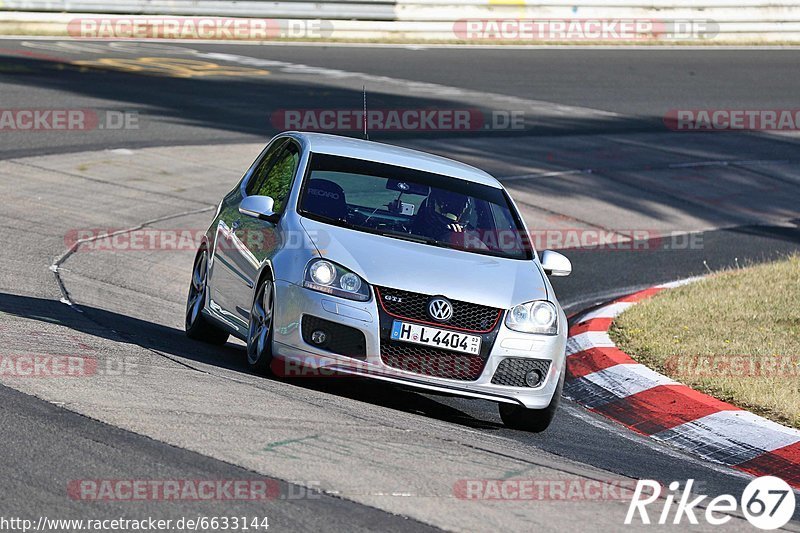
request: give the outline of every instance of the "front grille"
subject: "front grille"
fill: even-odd
[[[491,381],[492,384],[519,387],[528,387],[525,381],[525,375],[532,370],[537,370],[541,373],[542,381],[546,377],[550,364],[550,360],[543,360],[524,358],[506,358],[501,361]]]
[[[466,381],[474,381],[479,378],[486,362],[478,355],[460,354],[444,350],[400,343],[384,340],[381,346],[381,358],[384,364],[397,369],[427,376]]]
[[[384,310],[391,315],[396,317],[416,321],[433,322],[427,311],[428,303],[433,296],[424,294],[383,287],[375,287],[380,302]],[[448,327],[480,333],[488,332],[493,329],[500,317],[502,311],[496,308],[454,300],[450,300],[453,306],[453,315],[449,321],[441,323],[442,327]]]
[[[366,341],[363,332],[357,329],[309,315],[302,315],[302,335],[305,342],[318,348],[338,354],[359,359],[366,359]],[[312,341],[312,333],[316,330],[321,330],[325,332],[327,339],[321,344],[317,344]]]

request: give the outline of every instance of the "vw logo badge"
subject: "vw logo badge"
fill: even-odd
[[[428,304],[428,315],[434,320],[440,322],[446,322],[453,316],[453,308],[451,303],[446,299],[441,297],[437,297],[430,300]]]

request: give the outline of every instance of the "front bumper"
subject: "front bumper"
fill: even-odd
[[[528,408],[542,409],[549,405],[564,369],[567,325],[563,312],[559,313],[559,334],[554,336],[535,335],[510,331],[501,320],[492,335],[496,335],[482,372],[475,381],[466,381],[435,377],[402,370],[386,365],[381,358],[381,327],[380,312],[375,297],[367,302],[357,302],[317,292],[289,282],[278,280],[275,284],[276,305],[274,319],[274,353],[286,376],[322,376],[348,374],[377,379],[435,392],[522,405]],[[303,338],[300,319],[304,315],[309,315],[360,330],[364,335],[366,346],[366,356],[358,358],[335,354],[307,343]],[[509,358],[529,358],[550,361],[548,373],[536,388],[507,386],[490,383],[502,359]]]

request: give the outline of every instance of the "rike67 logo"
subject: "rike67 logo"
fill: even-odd
[[[731,513],[735,513],[740,506],[743,516],[755,527],[764,530],[778,529],[788,523],[795,511],[795,495],[790,485],[778,477],[764,476],[753,480],[745,487],[739,502],[733,495],[723,494],[712,499],[699,508],[709,496],[692,494],[694,479],[689,479],[679,494],[680,482],[674,481],[669,484],[667,494],[662,497],[662,485],[654,480],[638,480],[625,520],[625,525],[637,522],[644,524],[680,524],[684,521],[697,526],[699,514],[710,525],[723,525],[732,519]],[[663,508],[649,508],[653,515],[648,514],[648,506],[656,502],[663,497]]]

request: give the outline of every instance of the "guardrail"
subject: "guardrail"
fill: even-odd
[[[395,0],[322,0],[317,2],[306,0],[119,0],[3,0],[0,5],[3,10],[66,12],[162,15],[211,16],[333,19],[395,20]]]
[[[653,22],[653,31],[637,40],[653,42],[673,41],[736,42],[800,42],[800,3],[796,0],[673,0],[581,0],[577,4],[566,0],[321,0],[316,2],[300,0],[1,0],[0,5],[0,33],[11,33],[15,27],[37,24],[46,32],[59,32],[59,24],[69,23],[72,14],[93,13],[184,16],[213,16],[313,20],[322,21],[328,30],[324,38],[345,40],[450,41],[582,42],[592,39],[531,38],[526,34],[515,40],[512,33],[503,34],[503,30],[471,34],[463,32],[467,20],[496,29],[491,23],[511,22],[505,26],[518,29],[523,21],[532,21],[553,26],[565,23],[585,24],[589,21],[637,20]],[[676,38],[675,28],[686,29],[687,38]]]

